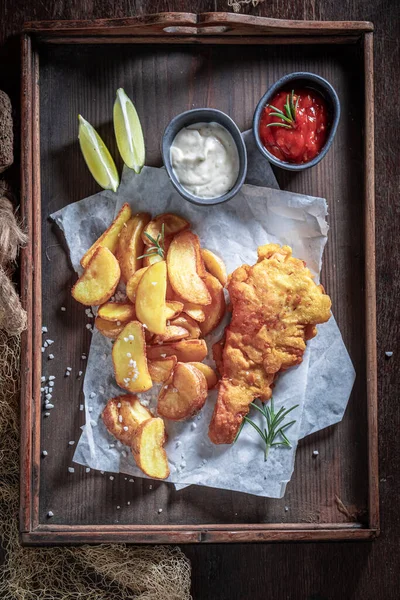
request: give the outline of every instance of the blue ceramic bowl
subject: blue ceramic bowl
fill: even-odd
[[[306,72],[296,72],[284,76],[268,89],[259,102],[256,108],[253,119],[253,132],[256,143],[259,150],[271,163],[283,169],[293,171],[302,171],[316,165],[324,158],[331,146],[336,132],[340,116],[340,104],[339,99],[334,89],[328,81],[321,77],[315,74]],[[262,143],[259,133],[259,127],[263,109],[282,88],[290,88],[291,86],[296,87],[313,89],[319,93],[326,101],[330,117],[330,127],[327,140],[321,151],[315,158],[304,164],[298,164],[286,162],[279,159],[269,152]]]
[[[164,164],[172,183],[181,196],[192,203],[199,205],[214,205],[229,201],[236,195],[242,186],[245,180],[247,172],[247,153],[241,132],[232,119],[227,115],[219,110],[207,108],[200,108],[187,111],[173,118],[166,128],[162,140],[161,151]],[[183,128],[199,122],[215,122],[226,128],[232,136],[237,146],[239,157],[239,171],[237,179],[233,187],[224,195],[214,198],[204,198],[195,196],[185,189],[180,183],[175,175],[171,164],[170,155],[170,149],[174,139],[178,132]]]

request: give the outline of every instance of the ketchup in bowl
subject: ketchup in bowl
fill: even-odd
[[[304,88],[287,91],[281,89],[264,108],[260,120],[259,133],[262,144],[269,152],[282,161],[299,164],[307,163],[318,155],[327,141],[330,125],[327,105],[323,97],[313,89]]]

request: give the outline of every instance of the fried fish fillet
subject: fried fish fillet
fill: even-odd
[[[291,247],[268,244],[258,248],[258,262],[253,266],[244,265],[235,270],[230,277],[228,287],[233,308],[232,321],[226,329],[226,336],[219,367],[221,378],[218,397],[209,429],[209,437],[214,444],[233,443],[243,418],[249,411],[249,405],[256,397],[267,402],[271,396],[273,383],[278,373],[300,363],[306,347],[306,342],[317,334],[315,325],[330,320],[331,301],[321,285],[315,284],[311,273],[303,261],[292,257]],[[217,357],[221,357],[221,345],[215,345]]]

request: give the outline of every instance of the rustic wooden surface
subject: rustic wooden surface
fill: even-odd
[[[395,1],[383,4],[372,2],[336,2],[322,1],[317,7],[315,2],[268,3],[248,12],[279,18],[340,19],[372,20],[376,26],[375,59],[376,67],[376,104],[379,108],[376,115],[377,160],[377,263],[378,285],[378,337],[380,416],[380,460],[382,536],[372,544],[361,543],[331,544],[185,547],[193,563],[193,592],[194,598],[339,598],[396,598],[398,585],[398,506],[399,484],[395,476],[399,468],[399,456],[397,443],[399,412],[396,394],[398,384],[397,369],[398,309],[394,303],[398,286],[398,255],[395,238],[399,221],[396,205],[398,193],[398,127],[395,110],[399,57],[397,36],[398,14]],[[0,50],[1,64],[0,87],[9,93],[17,110],[19,87],[19,42],[11,36],[18,32],[24,20],[47,19],[118,17],[165,10],[226,10],[225,2],[127,2],[94,4],[90,2],[20,2],[4,0],[0,6],[0,42],[7,42]],[[18,183],[18,165],[7,175]],[[384,350],[394,350],[393,358],[385,361]],[[357,428],[357,414],[352,425]]]

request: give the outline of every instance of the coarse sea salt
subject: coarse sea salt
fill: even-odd
[[[68,467],[68,472],[70,473],[74,473],[75,471],[76,470],[72,467]]]
[[[50,375],[48,379],[50,380],[48,381],[54,381],[55,380],[55,376],[51,375]]]

